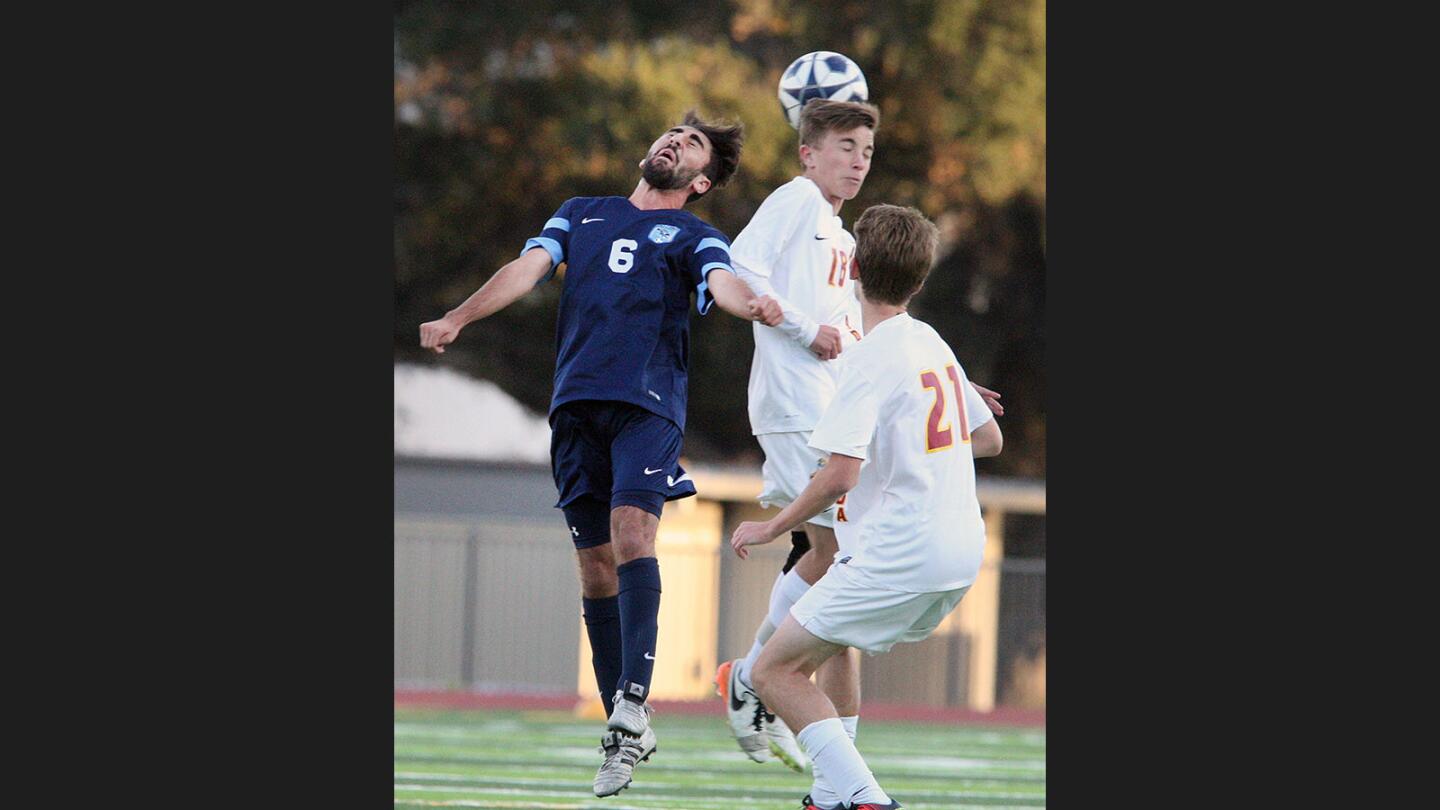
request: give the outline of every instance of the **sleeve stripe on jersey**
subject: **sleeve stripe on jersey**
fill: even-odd
[[[564,259],[563,251],[560,245],[556,240],[543,236],[527,240],[522,251],[522,255],[535,247],[542,247],[548,252],[552,260],[551,274],[553,274],[556,268]],[[544,280],[548,280],[548,274]]]
[[[570,229],[570,220],[556,217],[548,220],[541,231],[554,228],[568,232]]]
[[[714,303],[713,295],[708,294],[708,273],[715,269],[724,269],[734,274],[733,270],[728,263],[721,262],[711,262],[704,265],[701,270],[702,280],[696,289],[697,293],[696,306],[700,315],[705,315]]]
[[[711,247],[715,247],[723,250],[728,257],[731,255],[729,246],[723,240],[712,237],[708,237],[701,240],[696,247],[694,252],[698,254],[701,251]]]

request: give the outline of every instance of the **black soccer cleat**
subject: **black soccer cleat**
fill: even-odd
[[[836,805],[828,807],[819,804],[813,800],[809,794],[801,801],[803,805],[802,810],[847,810],[843,805]]]

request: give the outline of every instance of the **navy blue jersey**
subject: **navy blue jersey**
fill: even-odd
[[[681,209],[640,210],[624,197],[571,198],[562,205],[537,237],[527,241],[523,252],[539,246],[549,252],[553,263],[547,281],[561,262],[567,262],[557,324],[557,356],[551,412],[566,402],[581,400],[622,401],[642,407],[684,428],[688,385],[688,307],[693,293],[699,313],[705,315],[714,301],[705,279],[716,267],[732,272],[728,240],[720,231]]]

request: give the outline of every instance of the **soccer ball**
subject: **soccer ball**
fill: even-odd
[[[857,64],[843,54],[827,51],[816,51],[802,56],[793,61],[781,76],[778,88],[778,96],[783,112],[791,126],[798,129],[801,109],[809,100],[817,98],[830,100],[863,102],[868,100],[868,89],[866,79]]]

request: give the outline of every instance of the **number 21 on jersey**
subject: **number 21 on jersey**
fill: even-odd
[[[954,445],[954,431],[945,417],[946,406],[945,385],[934,370],[925,370],[920,375],[921,386],[934,391],[934,400],[928,416],[926,431],[926,451],[932,453],[947,449]],[[955,365],[951,364],[945,367],[945,372],[954,391],[959,418],[960,443],[969,443],[971,439],[964,404],[964,399],[960,377]]]

